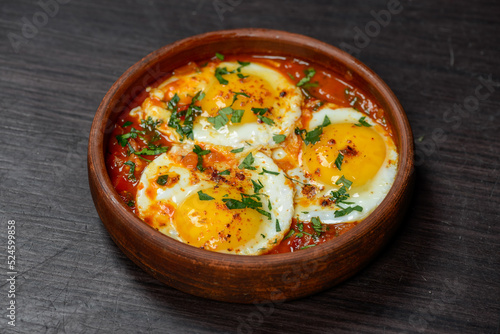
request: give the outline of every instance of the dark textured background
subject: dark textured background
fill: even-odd
[[[292,333],[359,332],[370,333],[498,333],[500,316],[499,160],[500,150],[500,1],[402,1],[403,8],[356,56],[381,76],[395,92],[406,111],[415,135],[417,151],[417,185],[409,213],[395,238],[371,265],[343,284],[313,296],[262,310],[253,305],[234,305],[197,298],[164,286],[140,270],[117,249],[98,218],[89,193],[86,166],[86,151],[89,129],[97,106],[114,81],[132,64],[161,46],[192,35],[214,30],[243,27],[273,28],[304,34],[337,46],[344,42],[352,45],[356,27],[363,29],[373,19],[369,12],[387,9],[386,1],[281,1],[215,0],[193,1],[73,0],[63,6],[15,50],[7,35],[22,35],[23,17],[30,21],[41,8],[35,0],[1,0],[0,5],[0,116],[0,263],[0,332],[24,333]],[[15,329],[7,326],[6,241],[8,219],[16,220],[18,278],[16,284],[17,320]],[[466,113],[452,107],[473,101],[480,76],[496,82],[489,97]],[[224,3],[231,8],[219,16],[213,4]]]

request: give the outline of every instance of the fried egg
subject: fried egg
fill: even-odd
[[[154,119],[161,119],[163,122],[159,129],[163,133],[173,142],[189,141],[238,148],[246,144],[255,147],[274,147],[273,135],[289,135],[293,131],[295,122],[300,118],[303,98],[301,91],[282,74],[264,65],[253,62],[209,62],[205,67],[194,67],[180,71],[156,88],[148,88],[149,96],[141,106],[134,109],[131,114],[138,114],[142,119],[150,116]],[[178,107],[182,118],[190,104],[200,108],[195,114],[192,126],[192,136],[181,136],[172,123],[172,116],[179,114],[173,111]],[[181,119],[181,126],[185,125]]]
[[[136,198],[137,212],[140,218],[166,235],[195,247],[225,253],[248,255],[258,255],[266,252],[281,241],[290,227],[293,214],[294,188],[270,157],[260,152],[251,152],[245,156],[239,155],[232,161],[228,160],[218,173],[213,170],[204,172],[184,166],[182,162],[183,157],[193,148],[189,145],[178,145],[172,147],[170,151],[159,156],[146,167],[141,177]],[[223,165],[214,164],[217,169]]]
[[[306,128],[307,133],[314,131],[323,133],[307,145],[303,144],[298,167],[288,170],[288,175],[294,179],[296,190],[294,217],[302,221],[310,221],[314,217],[319,217],[323,223],[330,224],[360,221],[370,214],[382,201],[390,190],[396,176],[398,156],[396,147],[390,135],[384,127],[370,119],[367,115],[351,108],[339,108],[332,104],[326,104],[314,112]],[[280,148],[273,152],[273,157],[278,160],[285,158],[286,152]],[[337,200],[338,196],[344,196]]]

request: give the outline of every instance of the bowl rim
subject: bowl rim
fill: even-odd
[[[194,261],[225,266],[239,266],[247,268],[267,266],[294,264],[317,260],[339,250],[351,240],[365,235],[375,228],[384,218],[384,212],[390,208],[390,203],[397,200],[402,187],[408,184],[414,168],[413,161],[414,148],[412,132],[404,110],[393,92],[381,78],[359,60],[338,48],[308,36],[278,30],[255,28],[237,29],[213,31],[183,39],[164,46],[152,52],[137,62],[121,75],[107,92],[98,108],[91,126],[88,151],[89,173],[92,167],[95,177],[107,199],[112,202],[119,215],[124,218],[120,223],[129,225],[139,237],[146,239],[168,251],[175,251],[178,255]],[[137,75],[137,72],[148,68],[160,56],[174,51],[178,48],[199,41],[209,41],[215,36],[229,39],[241,37],[254,38],[262,38],[270,40],[282,40],[292,44],[316,50],[333,56],[334,61],[345,67],[351,68],[377,90],[389,108],[385,108],[386,113],[391,109],[393,128],[400,127],[400,134],[397,139],[399,160],[397,172],[394,182],[383,201],[364,219],[353,228],[337,237],[317,246],[295,252],[254,256],[246,256],[214,252],[197,248],[183,243],[164,234],[145,223],[128,208],[112,185],[106,166],[106,151],[108,143],[104,143],[105,130],[109,125],[110,105],[117,94],[124,90],[122,83],[128,81],[134,82],[131,78],[143,78],[146,72]]]

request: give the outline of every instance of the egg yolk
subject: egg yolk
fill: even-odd
[[[187,243],[194,246],[210,250],[227,251],[237,251],[251,240],[255,239],[260,228],[260,224],[262,220],[262,215],[253,209],[228,209],[222,199],[227,198],[241,200],[240,192],[233,188],[221,186],[222,187],[204,189],[203,193],[214,198],[213,200],[200,200],[198,193],[194,193],[185,199],[183,203],[176,209],[173,221],[181,239]]]
[[[305,147],[303,155],[303,160],[307,169],[315,180],[328,185],[333,185],[343,175],[347,179],[353,182],[353,187],[364,185],[375,176],[385,160],[386,154],[386,146],[384,141],[380,134],[375,131],[372,127],[358,127],[352,124],[343,123],[341,124],[333,124],[325,127],[319,141],[313,145],[309,145]],[[343,158],[340,170],[336,166],[335,162],[339,154],[343,155]]]
[[[229,82],[225,85],[220,84],[217,79],[212,80],[212,83],[205,92],[205,96],[201,102],[201,108],[211,116],[216,116],[220,109],[231,106],[235,110],[245,110],[240,123],[242,124],[256,122],[258,118],[251,109],[254,108],[271,108],[274,104],[276,97],[275,89],[270,85],[268,81],[264,80],[258,76],[250,75],[244,78],[238,77],[237,73],[223,75],[223,78]],[[239,94],[234,93],[244,93],[250,97]],[[236,95],[237,99],[233,104],[233,100]],[[243,70],[240,74],[244,73]]]

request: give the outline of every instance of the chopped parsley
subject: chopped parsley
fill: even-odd
[[[214,117],[208,117],[208,122],[212,123],[215,129],[217,130],[226,125],[229,121],[228,115],[232,114],[233,110],[231,107],[228,107],[220,109],[218,115]]]
[[[224,55],[221,54],[216,52],[216,54],[215,54],[218,59],[222,61],[224,60]]]
[[[341,168],[344,156],[339,152],[337,158],[335,160],[335,165],[340,172]]]
[[[156,155],[164,153],[168,151],[169,147],[160,146],[152,145],[148,145],[148,147],[146,147],[138,151],[130,152],[138,155]]]
[[[233,110],[232,117],[231,116],[231,121],[233,124],[236,123],[240,123],[244,114],[244,110],[240,109],[236,110]]]
[[[209,117],[207,120],[213,125],[216,130],[218,130],[229,122],[229,116],[231,116],[231,122],[234,123],[240,123],[243,115],[244,114],[244,110],[235,110],[234,110],[231,106],[220,109],[217,116],[213,117]]]
[[[145,129],[146,131],[151,133],[156,131],[156,128],[163,122],[160,120],[156,120],[156,121],[150,116],[149,115],[147,119],[142,119],[141,122],[141,127]]]
[[[229,152],[233,153],[241,153],[244,149],[244,147],[242,147],[240,148],[234,149]]]
[[[237,72],[238,73],[238,77],[242,79],[248,77],[240,73],[242,68],[247,66],[251,64],[248,62],[237,61],[240,66],[235,70],[232,71],[228,71],[226,67],[222,68],[216,68],[215,72],[215,76],[219,83],[223,85],[227,85],[228,81],[224,78],[222,77],[223,75],[232,74]]]
[[[269,110],[269,108],[251,108],[252,112],[256,115],[257,115],[257,118],[262,122],[269,125],[274,125],[275,123],[272,119],[264,116]]]
[[[311,245],[307,245],[300,248],[300,250],[306,249],[309,248],[316,246],[316,244],[309,244]]]
[[[341,217],[349,214],[354,211],[362,212],[363,208],[359,205],[343,207],[339,204],[348,205],[354,204],[354,202],[347,202],[350,196],[347,192],[347,188],[350,188],[353,182],[346,179],[343,174],[340,179],[336,181],[337,186],[338,185],[342,184],[342,187],[336,191],[332,191],[330,199],[335,202],[335,203],[340,210],[335,211],[334,216],[337,217]]]
[[[135,201],[133,200],[131,200],[126,203],[129,207],[131,207],[135,205]]]
[[[167,182],[169,177],[168,175],[161,175],[157,178],[156,182],[157,184],[162,186],[166,185]]]
[[[335,211],[335,217],[341,217],[349,214],[353,211],[355,211],[362,212],[363,208],[361,206],[357,205],[353,207],[346,207],[344,208],[340,206],[338,206],[342,209],[340,210]]]
[[[240,169],[256,170],[256,168],[252,166],[255,160],[252,154],[253,153],[249,153],[238,167]]]
[[[295,230],[291,229],[288,234],[284,237],[284,239],[288,239],[289,238],[293,235],[295,234]]]
[[[254,180],[251,180],[251,181],[253,185],[255,195],[256,194],[258,194],[260,190],[264,187],[260,180],[257,181],[259,182],[255,182]]]
[[[200,146],[196,145],[195,144],[193,151],[193,152],[197,154],[198,158],[197,169],[202,172],[205,170],[203,166],[203,160],[202,156],[209,154],[212,151],[208,150],[203,150]]]
[[[299,87],[301,87],[308,83],[316,73],[315,69],[313,68],[309,68],[304,71],[304,72],[306,76],[299,81],[296,86]]]
[[[352,181],[348,180],[343,176],[345,175],[342,175],[336,182],[335,184],[338,185],[342,184],[346,186],[348,188],[350,188],[352,184]]]
[[[245,194],[241,193],[241,201],[235,199],[223,198],[222,200],[225,204],[228,209],[232,210],[237,209],[241,209],[250,208],[255,210],[265,216],[269,219],[271,219],[271,213],[261,209],[262,205],[260,198],[258,194],[250,195]]]
[[[319,84],[316,80],[316,82],[308,82],[303,85],[302,88],[306,88],[317,87],[319,86]]]
[[[259,115],[262,116],[267,112],[269,111],[269,108],[251,108],[251,110],[255,115]]]
[[[129,173],[127,178],[129,179],[136,180],[136,178],[134,174],[136,166],[134,162],[130,161],[128,161],[123,164],[130,166],[129,167]]]
[[[242,193],[240,193],[241,197],[241,201],[235,199],[225,198],[222,199],[228,209],[232,210],[235,209],[241,209],[250,208],[255,210],[265,216],[270,220],[272,219],[271,213],[266,211],[262,209],[263,205],[261,200],[261,196],[268,196],[264,194],[259,194],[259,191],[264,187],[260,180],[257,182],[251,179],[254,189],[254,194],[250,195]],[[269,210],[273,209],[269,200],[268,205]]]
[[[290,181],[298,183],[305,186],[311,186],[311,184],[302,182],[296,179],[290,177],[285,174],[284,173],[285,178],[289,179]]]
[[[360,127],[363,126],[367,127],[371,127],[373,125],[369,124],[366,120],[365,122],[366,116],[361,117],[358,121],[359,123],[353,125]]]
[[[138,134],[138,132],[134,127],[133,129],[132,127],[131,132],[124,134],[115,136],[120,145],[123,147],[127,146],[128,140],[130,138],[137,138]]]
[[[247,94],[243,92],[234,92],[233,100],[231,106],[234,104],[240,95],[245,97],[249,98],[251,97]]]
[[[214,200],[214,198],[204,193],[201,190],[197,192],[198,195],[200,200],[203,201]]]
[[[351,195],[347,194],[347,189],[345,185],[342,185],[342,186],[339,190],[335,191],[331,191],[331,195],[330,199],[334,201],[338,204],[339,203],[343,203],[348,204],[344,202],[344,201],[348,199],[350,196]]]
[[[271,119],[269,118],[264,116],[258,115],[257,118],[262,122],[268,125],[273,125],[276,123]]]
[[[262,172],[258,174],[260,175],[264,175],[265,173],[273,175],[278,175],[281,173],[267,170],[264,168],[262,168]]]
[[[275,225],[276,229],[276,232],[281,232],[281,229],[280,224],[278,219],[276,219],[276,227]]]
[[[321,221],[319,218],[320,217],[312,217],[311,219],[311,223],[314,230],[319,236],[323,231],[323,229]]]
[[[237,61],[240,66],[237,69],[238,73],[239,72],[242,70],[240,69],[251,64],[250,62],[246,62],[240,61],[239,60]]]
[[[232,73],[228,71],[226,67],[222,68],[216,68],[215,72],[215,76],[219,83],[223,85],[227,85],[228,83],[228,81],[224,78],[221,76],[224,75]]]
[[[230,175],[230,171],[229,170],[225,170],[221,172],[218,174],[222,176],[229,175]]]
[[[306,145],[311,144],[315,145],[314,144],[320,140],[320,136],[321,136],[323,132],[323,128],[331,124],[330,120],[326,115],[321,126],[317,126],[314,130],[308,132],[304,129],[295,128],[295,134],[299,135],[302,139]],[[305,138],[303,135],[305,132]]]
[[[133,124],[131,121],[129,121],[125,122],[122,126],[124,128],[129,126]]]
[[[273,136],[273,139],[276,144],[278,144],[282,142],[286,139],[286,135],[282,134],[278,134]]]
[[[180,112],[178,110],[178,103],[180,99],[176,93],[173,97],[167,104],[167,108],[171,111],[171,115],[168,124],[169,127],[176,129],[176,132],[181,136],[180,141],[183,141],[185,136],[190,139],[194,139],[193,130],[193,126],[194,118],[202,112],[200,107],[195,105],[196,101],[201,101],[205,95],[202,91],[198,91],[192,99],[191,103],[186,111]]]

